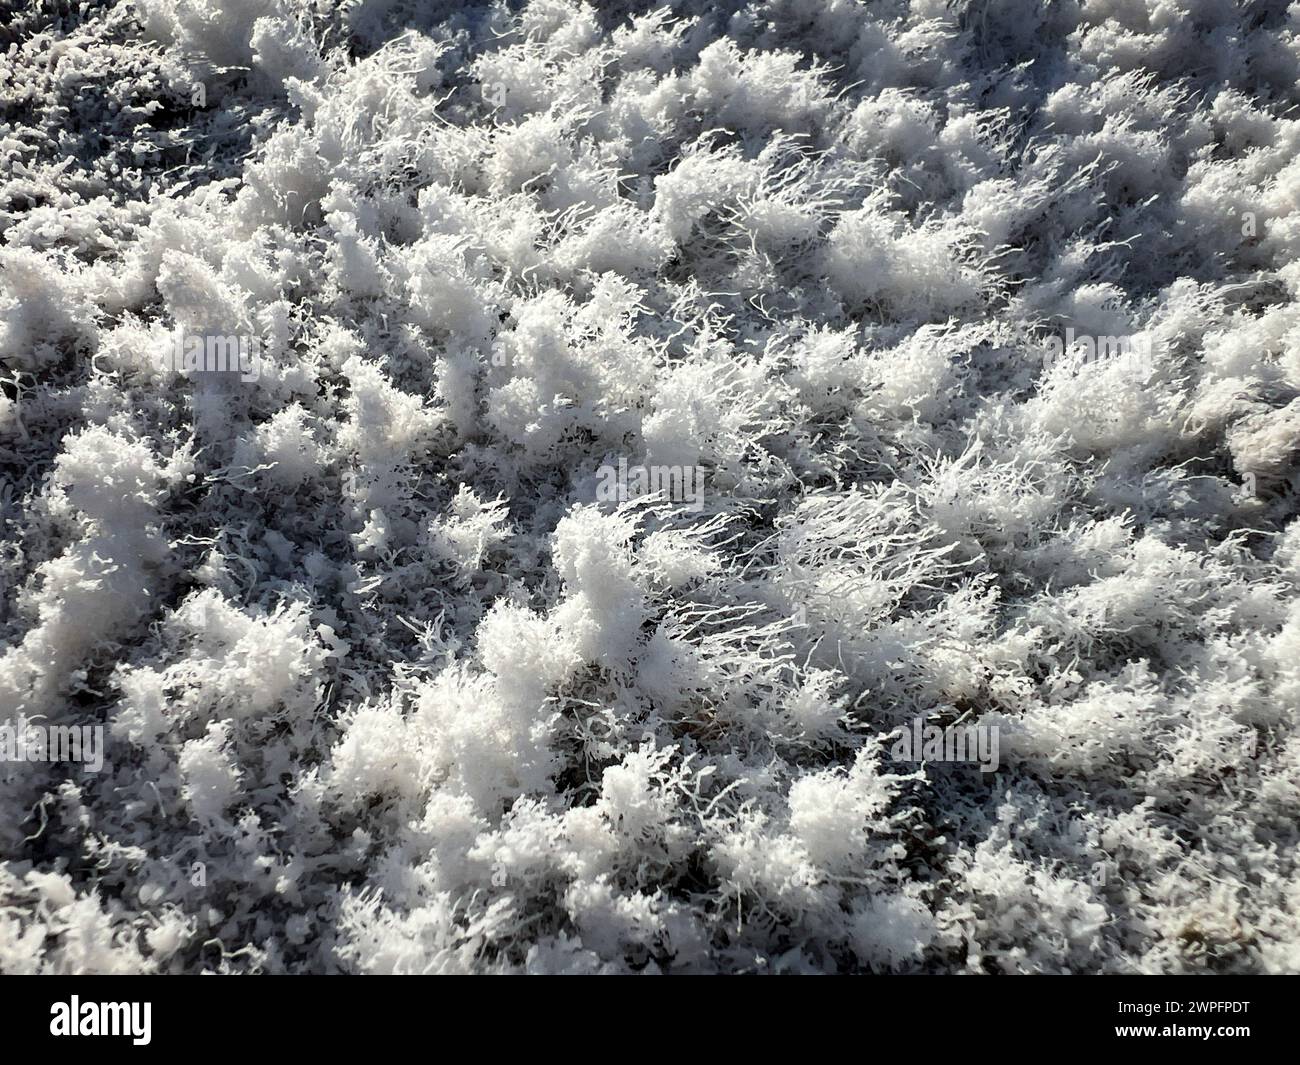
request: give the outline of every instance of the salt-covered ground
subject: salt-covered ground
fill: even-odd
[[[1190,0],[661,3],[174,0],[76,4],[38,0],[0,17],[0,970],[8,972],[693,972],[1279,972],[1300,970],[1300,466],[1300,4]],[[75,725],[80,762],[35,743]]]

